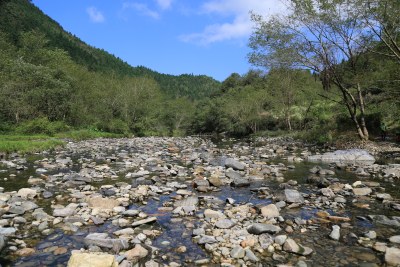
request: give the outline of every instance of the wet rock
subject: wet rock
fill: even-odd
[[[236,187],[242,187],[249,186],[250,184],[250,182],[248,178],[234,178],[231,183],[231,186]]]
[[[137,221],[136,220],[133,224],[132,222],[132,227],[136,227],[144,224],[152,223],[158,220],[157,219],[156,217],[149,217],[149,218]]]
[[[264,233],[275,234],[281,231],[281,228],[277,226],[270,224],[257,223],[253,224],[246,230],[251,234],[259,235]]]
[[[302,246],[296,243],[293,239],[289,238],[285,241],[283,248],[284,250],[288,252],[297,254],[305,256],[310,255],[313,251],[312,249],[308,247]]]
[[[129,244],[128,244],[127,240],[121,239],[111,239],[108,235],[107,233],[91,233],[84,238],[84,243],[88,246],[93,245],[104,248],[110,248],[114,249],[118,251],[121,249],[125,249],[129,248]]]
[[[332,239],[338,241],[340,237],[340,227],[337,225],[333,225],[332,227],[332,231],[329,236]]]
[[[236,160],[232,158],[227,158],[225,161],[225,167],[235,169],[233,170],[238,170],[242,171],[245,170],[246,166],[245,164]]]
[[[84,266],[97,267],[118,267],[118,263],[116,261],[114,255],[102,254],[78,253],[73,253],[69,259],[67,267],[80,267]]]
[[[223,182],[221,180],[218,175],[212,175],[209,179],[209,183],[214,186],[217,187],[219,187],[223,185]]]
[[[289,203],[304,203],[304,199],[302,195],[301,195],[299,191],[291,189],[285,189],[284,192],[284,200]]]
[[[36,252],[35,249],[31,248],[23,248],[15,252],[16,255],[20,257],[27,257],[32,255]]]
[[[390,266],[398,266],[400,262],[400,249],[392,247],[393,248],[387,248],[385,254],[385,262]]]
[[[4,236],[2,235],[0,235],[0,253],[2,251],[6,244],[6,241]]]
[[[62,208],[57,208],[53,210],[53,216],[56,217],[66,217],[74,215],[76,213],[77,205],[73,203],[72,203],[67,206],[68,207]]]
[[[370,218],[376,223],[384,225],[396,227],[400,227],[400,221],[395,219],[390,219],[386,216],[384,215],[369,215],[368,217]]]

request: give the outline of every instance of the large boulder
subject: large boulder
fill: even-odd
[[[242,171],[245,170],[246,165],[243,163],[236,160],[232,158],[227,158],[225,161],[225,167],[229,168],[233,168],[234,170],[238,170]]]
[[[68,262],[68,267],[118,267],[118,263],[113,255],[103,254],[78,253],[73,253],[75,254],[72,254]]]
[[[368,164],[372,164],[375,162],[375,158],[371,155],[366,150],[358,149],[351,149],[349,150],[339,150],[332,152],[328,152],[321,155],[313,155],[308,157],[308,161],[320,161],[329,163],[346,162],[354,162]]]

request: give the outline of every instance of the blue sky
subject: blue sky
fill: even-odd
[[[221,81],[228,77],[233,71],[244,75],[250,68],[246,56],[249,51],[247,45],[252,29],[252,24],[249,17],[249,10],[265,15],[284,12],[285,8],[280,0],[209,0],[205,1],[189,0],[61,0],[54,1],[43,0],[33,0],[34,4],[59,23],[65,29],[91,45],[105,50],[117,56],[133,66],[142,65],[162,73],[177,75],[185,73],[204,74]]]

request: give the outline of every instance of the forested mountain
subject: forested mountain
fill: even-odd
[[[73,61],[85,67],[90,71],[112,73],[121,76],[149,77],[155,79],[160,86],[160,89],[172,97],[187,97],[194,99],[206,97],[218,90],[220,83],[212,78],[204,75],[187,75],[185,74],[178,76],[162,74],[142,66],[136,67],[132,67],[127,63],[102,49],[98,49],[87,44],[72,34],[67,32],[55,21],[45,14],[28,0],[0,0],[0,31],[7,34],[14,45],[19,46],[19,36],[24,32],[34,31],[43,33],[48,43],[48,47],[61,49],[68,52]]]

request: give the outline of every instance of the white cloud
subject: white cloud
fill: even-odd
[[[105,21],[105,18],[101,11],[100,11],[95,7],[90,7],[86,10],[88,14],[91,21],[95,23],[101,23]]]
[[[156,0],[158,5],[159,5],[160,8],[164,10],[170,8],[172,4],[173,0]]]
[[[137,11],[142,15],[150,17],[154,19],[158,19],[160,18],[160,14],[157,12],[153,10],[152,10],[145,4],[133,2],[126,2],[123,4],[123,8],[124,10],[129,9],[133,9]]]
[[[250,18],[250,11],[266,16],[271,14],[284,13],[286,9],[283,0],[211,0],[202,5],[200,14],[225,16],[232,19],[231,20],[223,23],[215,24],[206,26],[202,32],[183,35],[179,38],[184,41],[204,45],[227,40],[240,39],[248,38],[252,31],[253,24]]]

